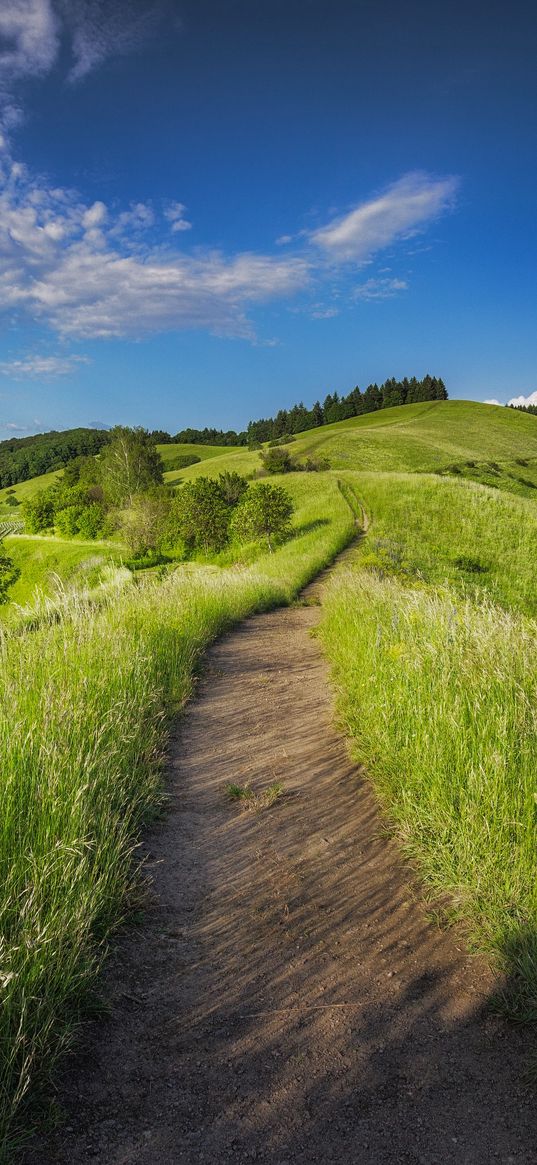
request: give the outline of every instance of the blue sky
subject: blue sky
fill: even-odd
[[[101,421],[178,429],[188,425],[237,427],[286,405],[393,376],[441,374],[452,396],[501,402],[536,391],[536,246],[537,15],[520,3],[402,3],[362,0],[3,0],[0,15],[0,435]]]

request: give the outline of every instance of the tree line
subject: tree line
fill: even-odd
[[[250,422],[247,431],[247,442],[250,446],[325,425],[334,423],[385,408],[428,401],[449,399],[444,380],[427,374],[421,381],[414,377],[398,381],[392,377],[379,386],[376,382],[370,385],[362,392],[357,385],[347,396],[341,396],[336,392],[327,396],[322,404],[317,400],[310,410],[302,402],[287,410],[281,410],[273,417]]]
[[[262,443],[385,408],[431,400],[445,400],[448,396],[444,380],[427,374],[421,381],[415,377],[398,380],[392,378],[379,385],[372,383],[362,392],[357,385],[348,395],[328,394],[322,403],[317,400],[310,409],[301,402],[288,409],[282,409],[273,417],[250,421],[246,430],[239,432],[208,427],[202,429],[186,428],[173,435],[164,430],[153,430],[148,434],[153,444],[195,444],[256,447]],[[90,456],[99,453],[111,440],[110,431],[79,428],[61,432],[55,431],[23,438],[14,438],[0,442],[0,488],[9,487],[39,475],[61,469],[80,456]]]
[[[518,411],[522,411],[529,414],[537,416],[537,405],[508,405],[509,408],[515,409]]]
[[[13,438],[0,442],[0,488],[9,487],[37,476],[63,468],[76,457],[83,455],[96,455],[109,440],[109,432],[85,428],[77,428],[64,431],[53,431],[23,438]]]

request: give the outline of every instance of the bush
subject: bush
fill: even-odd
[[[248,488],[248,484],[245,478],[236,472],[227,471],[219,474],[218,483],[223,499],[227,505],[233,508],[238,504]]]
[[[83,507],[78,505],[72,505],[56,511],[54,520],[57,531],[66,537],[74,537],[79,533],[81,516],[83,512]]]
[[[297,440],[293,435],[285,435],[278,438],[269,441],[268,446],[270,448],[286,445]]]
[[[53,500],[48,490],[38,494],[32,499],[27,500],[23,505],[26,530],[31,533],[38,533],[52,528],[54,524],[54,505]]]
[[[261,453],[261,458],[262,464],[265,470],[272,474],[282,474],[293,470],[294,464],[288,451],[282,447],[270,448]]]
[[[184,485],[172,502],[172,511],[167,535],[171,540],[181,538],[189,550],[198,549],[215,552],[222,550],[228,541],[229,533],[230,508],[224,500],[220,486],[216,481],[201,476],[195,481]]]
[[[79,533],[81,537],[88,540],[97,538],[102,535],[105,514],[103,506],[97,502],[93,502],[89,505],[84,507],[80,516],[79,525]]]
[[[273,541],[284,537],[289,533],[291,517],[294,511],[293,501],[287,491],[281,487],[262,484],[250,488],[239,506],[235,510],[232,520],[232,530],[241,542],[262,537],[266,539],[269,550],[273,550]]]
[[[170,471],[183,469],[194,464],[201,463],[201,457],[192,453],[186,453],[180,454],[169,460],[166,460],[164,467],[166,472]]]

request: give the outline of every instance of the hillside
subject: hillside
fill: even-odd
[[[313,456],[327,457],[332,469],[414,472],[446,470],[455,465],[460,473],[472,468],[466,462],[514,462],[515,458],[537,459],[537,418],[514,410],[468,401],[435,401],[386,409],[299,434],[288,448],[297,459]],[[252,471],[259,463],[258,455],[243,449],[214,457],[210,469],[211,475],[231,467],[244,473]],[[184,470],[184,477],[194,477],[208,470],[197,465]],[[520,476],[528,477],[521,466]]]

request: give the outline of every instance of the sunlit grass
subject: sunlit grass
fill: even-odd
[[[189,697],[195,665],[210,640],[247,615],[290,601],[301,587],[346,544],[353,532],[352,515],[333,479],[316,481],[317,500],[298,485],[295,535],[275,553],[262,555],[251,567],[225,570],[200,566],[181,567],[163,581],[148,577],[138,585],[102,587],[100,602],[71,594],[61,609],[33,620],[34,631],[6,633],[1,641],[0,756],[2,815],[0,822],[0,886],[2,1008],[0,1012],[0,1139],[7,1160],[14,1124],[31,1087],[49,1069],[68,1038],[103,957],[108,936],[125,911],[135,878],[133,856],[140,825],[162,800],[162,769],[169,716]],[[267,805],[282,792],[274,787]]]
[[[537,1018],[537,891],[535,841],[537,818],[537,625],[520,614],[506,612],[488,601],[472,602],[451,589],[438,591],[419,583],[415,587],[366,569],[349,571],[334,579],[324,600],[323,640],[339,693],[339,710],[353,743],[355,757],[366,764],[384,804],[409,854],[416,860],[433,894],[450,901],[448,912],[465,923],[475,944],[492,953],[509,976],[505,992],[508,1009],[522,1018]]]

